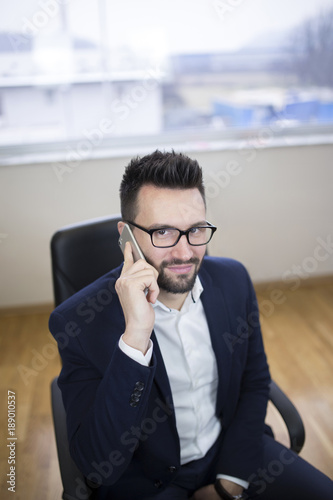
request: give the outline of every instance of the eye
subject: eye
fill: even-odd
[[[166,228],[162,228],[162,229],[157,230],[154,232],[154,236],[156,236],[158,238],[164,238],[170,236],[171,231],[170,230]]]

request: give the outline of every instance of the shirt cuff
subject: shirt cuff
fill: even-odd
[[[135,361],[144,366],[149,366],[151,361],[153,349],[153,343],[151,339],[149,341],[147,353],[145,355],[140,351],[130,346],[124,342],[122,336],[121,336],[118,344],[120,349],[128,356]]]
[[[227,475],[222,474],[218,474],[217,477],[217,479],[225,479],[235,483],[241,486],[245,489],[247,489],[249,486],[249,482],[242,480],[238,478]]]

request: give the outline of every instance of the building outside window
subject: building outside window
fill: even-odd
[[[0,7],[0,147],[21,147],[25,145],[47,145],[48,149],[85,138],[97,147],[122,141],[129,145],[134,138],[145,137],[147,141],[172,134],[185,137],[200,133],[205,137],[219,137],[269,126],[278,131],[329,129],[333,124],[333,0],[280,1],[268,0],[247,1],[237,0],[156,1],[60,0],[16,0]]]

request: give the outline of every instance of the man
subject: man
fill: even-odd
[[[276,442],[264,424],[270,379],[260,329],[255,294],[247,272],[241,264],[230,259],[206,257],[206,246],[217,229],[207,221],[202,173],[198,163],[182,154],[157,152],[132,161],[126,169],[120,188],[122,220],[119,224],[119,234],[129,224],[145,258],[134,262],[130,243],[126,244],[123,264],[78,293],[57,308],[50,317],[50,329],[56,339],[59,332],[70,332],[66,347],[60,347],[63,365],[59,381],[67,414],[68,432],[71,453],[77,465],[86,477],[94,498],[117,500],[175,500],[179,499],[212,500],[236,498],[294,500],[333,498],[333,485],[329,479],[293,453]],[[104,290],[111,299],[92,317],[86,315],[86,302],[102,296]]]

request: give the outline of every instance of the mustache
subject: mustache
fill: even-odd
[[[161,268],[165,268],[169,266],[184,265],[195,264],[195,265],[199,264],[200,260],[200,259],[196,257],[192,257],[192,258],[186,261],[184,261],[180,259],[174,259],[170,261],[162,261],[161,265],[160,266]]]

